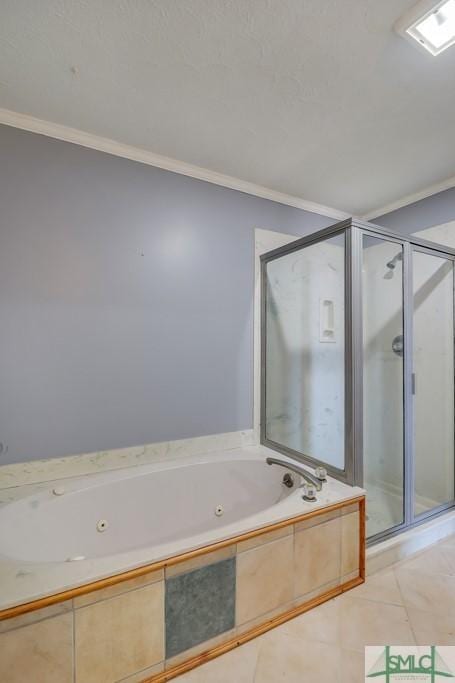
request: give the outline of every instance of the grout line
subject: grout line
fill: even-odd
[[[151,665],[132,673],[133,674],[129,674],[125,677],[117,680],[113,683],[128,683],[128,680],[135,676],[144,674],[148,676],[148,670],[153,669],[157,667],[161,664],[163,664],[163,672],[164,670],[164,660],[160,661],[155,664]],[[144,679],[145,681],[148,679]],[[151,674],[154,675],[156,674]]]
[[[0,631],[0,635],[10,632],[18,630],[39,623],[41,623],[50,619],[54,619],[69,613],[73,611],[73,607],[57,612],[56,614],[52,614],[37,618],[25,624],[20,624],[4,630]],[[17,619],[21,619],[24,615],[20,615],[17,617],[13,617],[12,620]],[[46,607],[42,609],[47,609]]]
[[[261,654],[262,644],[259,644],[256,655],[256,660],[253,673],[252,680],[251,678],[251,683],[255,683],[258,670],[259,660]]]
[[[72,661],[73,679],[73,683],[76,683],[76,611],[73,604],[72,615],[72,631],[73,629],[72,637],[73,635],[72,642]]]
[[[339,550],[338,548],[339,556],[339,575],[341,580],[342,575],[343,547],[343,513],[342,515],[343,510],[340,510],[340,515],[334,519],[339,519],[338,523],[339,527],[338,533],[339,541]],[[359,517],[359,526],[360,524],[360,515]]]
[[[393,568],[393,571],[400,595],[401,595],[403,606],[404,607],[410,629],[414,640],[414,644],[417,645],[417,641],[416,634],[412,625],[408,609],[408,606],[405,601],[404,598],[399,581],[395,574],[395,570]]]
[[[73,611],[84,609],[92,606],[96,604],[102,603],[122,596],[127,594],[141,590],[162,581],[164,583],[165,579],[164,572],[162,578],[158,578],[143,585],[133,588],[127,589],[114,595],[109,596],[102,598],[97,599],[85,605],[81,605],[77,607],[73,606]],[[120,583],[115,585],[99,589],[100,591],[105,590],[121,585]],[[93,591],[84,595],[91,595],[96,594],[97,591]],[[83,595],[72,599],[74,606],[74,600],[79,597],[83,597]],[[134,578],[130,580],[135,580]]]

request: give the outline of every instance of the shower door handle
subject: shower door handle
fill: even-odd
[[[416,393],[416,375],[417,374],[413,373],[411,375],[411,389],[412,395],[415,395]]]

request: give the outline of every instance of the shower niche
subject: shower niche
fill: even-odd
[[[393,233],[372,224],[350,219],[261,255],[261,442],[269,447],[312,466],[324,465],[331,475],[347,483],[363,486],[367,491],[367,533],[370,543],[401,531],[455,505],[454,394],[454,250],[423,240]]]

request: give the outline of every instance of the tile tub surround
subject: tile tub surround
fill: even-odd
[[[136,681],[164,682],[249,640],[301,613],[362,583],[364,579],[364,497],[359,497],[230,539],[223,547],[209,546],[202,552],[174,558],[158,568],[151,566],[146,574],[81,595],[76,595],[62,602],[0,622],[0,680],[4,683],[14,683],[25,680],[49,683],[124,683]],[[325,561],[329,550],[330,562]]]
[[[166,580],[165,618],[166,644],[166,655],[167,659],[234,628],[235,624],[235,595],[236,565],[235,556],[209,565],[181,573]]]
[[[304,683],[365,683],[364,646],[380,646],[386,643],[413,646],[426,646],[432,643],[442,646],[453,646],[455,641],[454,581],[455,573],[455,534],[420,552],[366,578],[365,583],[344,594],[326,602],[322,605],[283,624],[248,643],[177,678],[174,683]],[[434,587],[438,585],[438,598],[434,599]]]

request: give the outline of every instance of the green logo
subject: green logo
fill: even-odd
[[[428,648],[403,648],[404,654],[394,653],[391,652],[391,646],[385,646],[384,650],[371,668],[367,674],[367,678],[385,677],[385,683],[401,680],[416,680],[427,681],[430,683],[435,683],[438,677],[455,678],[454,674],[450,668],[437,651],[436,645]],[[419,677],[410,679],[408,676],[421,674]],[[409,650],[414,650],[414,654],[409,654]]]

